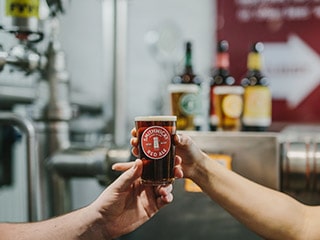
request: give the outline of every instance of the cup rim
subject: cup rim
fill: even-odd
[[[139,116],[135,117],[135,121],[175,121],[177,120],[177,116],[171,115],[151,115],[147,116]]]

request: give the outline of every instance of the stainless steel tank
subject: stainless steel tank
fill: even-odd
[[[281,152],[281,190],[302,202],[311,205],[320,205],[320,130],[320,126],[314,125],[290,125],[283,130],[281,136],[282,147]]]

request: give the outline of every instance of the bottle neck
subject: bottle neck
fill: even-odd
[[[192,55],[191,50],[187,50],[186,52],[185,61],[185,72],[192,73]]]
[[[261,55],[258,53],[254,52],[250,52],[248,55],[248,57],[247,66],[248,70],[253,70],[260,71],[262,67],[262,62]]]
[[[216,68],[224,69],[228,70],[229,68],[229,54],[226,52],[221,52],[217,54],[216,59]]]

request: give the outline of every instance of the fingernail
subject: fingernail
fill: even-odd
[[[133,166],[134,171],[136,168],[137,170],[137,164],[138,166],[137,161],[139,160],[135,160],[135,162]]]
[[[178,143],[180,143],[181,139],[180,135],[178,134],[177,133]]]

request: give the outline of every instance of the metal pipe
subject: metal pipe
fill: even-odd
[[[293,129],[293,131],[288,128],[291,132],[284,132],[281,147],[281,174],[282,172],[281,181],[281,190],[287,193],[296,199],[309,205],[318,205],[320,202],[319,198],[320,182],[320,173],[319,169],[320,159],[320,153],[319,149],[320,143],[319,133],[316,128],[310,128],[313,130],[309,132],[310,129]]]
[[[7,56],[8,58],[8,53],[4,51],[2,45],[0,45],[0,71],[2,71],[4,66],[6,62]]]
[[[1,85],[0,90],[0,94],[1,106],[12,106],[16,104],[30,104],[35,100],[36,96],[36,91],[34,88],[30,87],[15,86]]]
[[[58,172],[62,176],[66,178],[73,177],[94,177],[98,175],[106,174],[107,169],[106,152],[107,152],[106,148],[99,148],[91,150],[79,149],[74,149],[70,148],[63,151],[57,153],[52,156],[49,161],[49,169]]]
[[[113,129],[114,143],[118,146],[122,146],[126,144],[126,133],[127,135],[126,126],[126,99],[126,69],[127,39],[127,22],[128,0],[114,0],[114,53],[113,60],[114,64],[113,91],[113,113],[114,119],[113,123],[114,125]]]
[[[283,158],[282,162],[283,182],[283,188],[286,190],[313,191],[317,191],[317,179],[319,176],[319,171],[318,167],[320,163],[320,155],[318,147],[319,143],[314,141],[310,141],[297,141],[287,142],[283,143]]]
[[[34,127],[31,122],[27,119],[14,113],[10,112],[0,112],[0,123],[4,125],[12,125],[16,126],[26,135],[27,159],[27,186],[28,212],[28,221],[37,221],[43,219],[43,206],[44,202],[41,201],[40,186],[40,165],[38,156],[36,135]]]
[[[75,148],[77,149],[70,148],[55,154],[51,157],[48,164],[50,170],[66,180],[75,177],[94,177],[98,179],[101,184],[106,185],[110,184],[120,174],[114,173],[111,169],[112,164],[119,162],[129,162],[131,155],[130,149],[108,149],[105,147],[97,147],[99,148],[87,149],[89,150]]]

